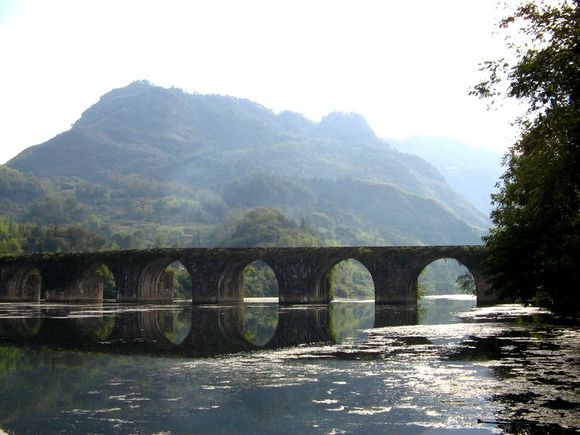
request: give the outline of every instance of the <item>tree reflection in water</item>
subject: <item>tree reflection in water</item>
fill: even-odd
[[[375,306],[374,302],[359,302],[333,301],[330,306],[330,310],[329,329],[332,340],[336,343],[342,343],[346,341],[360,341],[366,339],[367,333],[364,331],[373,327],[375,323]]]
[[[260,347],[265,346],[272,338],[276,332],[279,321],[278,313],[279,309],[278,303],[263,304],[265,303],[245,303],[241,308],[243,311],[243,336],[248,342]]]

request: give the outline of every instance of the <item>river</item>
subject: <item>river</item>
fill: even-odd
[[[328,306],[282,306],[254,299],[240,306],[193,306],[185,301],[163,306],[107,303],[97,305],[0,303],[0,433],[186,433],[217,434],[274,433],[278,434],[385,433],[403,434],[576,433],[580,430],[580,330],[574,321],[556,318],[543,310],[511,304],[476,309],[474,298],[461,295],[425,297],[417,307],[375,306],[373,302],[337,301]]]

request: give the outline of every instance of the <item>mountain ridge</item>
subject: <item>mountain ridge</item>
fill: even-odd
[[[263,106],[245,99],[214,95],[190,94],[175,88],[160,88],[142,80],[107,93],[85,111],[70,129],[43,143],[27,149],[5,165],[29,176],[49,180],[67,179],[96,184],[120,196],[119,182],[127,184],[167,183],[197,192],[206,190],[220,199],[228,210],[268,205],[260,195],[252,194],[250,186],[237,200],[226,201],[226,187],[245,183],[254,187],[257,179],[268,175],[278,181],[267,188],[291,191],[290,180],[299,185],[305,200],[294,205],[277,204],[296,220],[320,213],[335,221],[335,228],[359,225],[352,232],[377,234],[377,243],[389,241],[394,234],[413,243],[446,243],[477,242],[487,226],[486,218],[446,184],[444,177],[431,165],[419,157],[392,149],[387,142],[377,137],[363,117],[353,113],[330,113],[318,123],[292,112],[275,113]],[[384,216],[383,220],[354,199],[366,198],[367,203],[373,202],[373,195],[383,198],[386,203],[374,203]],[[148,210],[160,201],[154,197],[142,197],[141,206]],[[336,230],[332,236],[342,242],[358,242],[358,238],[338,237]],[[415,228],[398,214],[399,209],[407,211]],[[342,195],[329,188],[333,183],[349,195]],[[154,221],[156,212],[151,212],[142,218]],[[348,205],[348,212],[340,209],[340,202]],[[179,193],[178,197],[187,202],[187,195]],[[430,227],[437,236],[429,237]],[[455,234],[452,228],[462,228]]]

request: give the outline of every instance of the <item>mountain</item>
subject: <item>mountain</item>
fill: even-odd
[[[5,189],[4,209],[20,220],[40,220],[50,212],[55,222],[77,221],[93,216],[115,227],[145,224],[188,226],[188,232],[209,231],[228,217],[256,207],[276,207],[333,243],[362,244],[477,243],[488,224],[486,217],[449,186],[437,169],[418,156],[395,150],[376,135],[362,116],[351,113],[330,113],[318,123],[292,112],[276,113],[249,100],[217,95],[189,94],[179,89],[157,87],[143,80],[103,95],[97,103],[85,111],[71,129],[41,144],[28,148],[6,164],[0,174],[0,190]],[[31,196],[24,205],[10,192],[19,185],[27,186]],[[210,236],[198,243],[216,242]]]
[[[495,190],[495,186],[502,172],[501,164],[502,156],[501,152],[473,146],[456,140],[445,138],[432,138],[415,136],[405,140],[387,140],[393,147],[403,152],[417,155],[430,162],[442,174],[449,185],[467,199],[480,211],[488,216],[491,210],[491,200],[490,196]]]

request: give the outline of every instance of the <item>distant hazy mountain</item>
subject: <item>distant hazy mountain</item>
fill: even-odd
[[[228,211],[266,206],[280,208],[297,221],[301,220],[327,237],[345,243],[476,243],[487,226],[487,218],[447,184],[444,177],[431,165],[408,150],[399,153],[377,137],[362,116],[355,114],[331,113],[318,123],[292,112],[277,113],[248,100],[216,95],[189,94],[175,88],[165,89],[140,81],[106,94],[83,114],[71,129],[39,145],[29,148],[6,164],[32,180],[45,179],[53,195],[75,195],[75,200],[82,202],[85,212],[114,223],[128,220],[175,224],[218,223]],[[6,187],[23,177],[15,172],[0,172],[0,190],[3,176],[11,178]],[[100,199],[100,203],[89,194],[96,188]]]
[[[428,161],[438,169],[452,188],[466,198],[482,212],[488,215],[491,210],[491,193],[495,191],[495,185],[503,171],[501,167],[502,152],[476,147],[453,139],[422,137],[412,137],[406,140],[387,140],[393,147],[403,152],[415,154]]]

